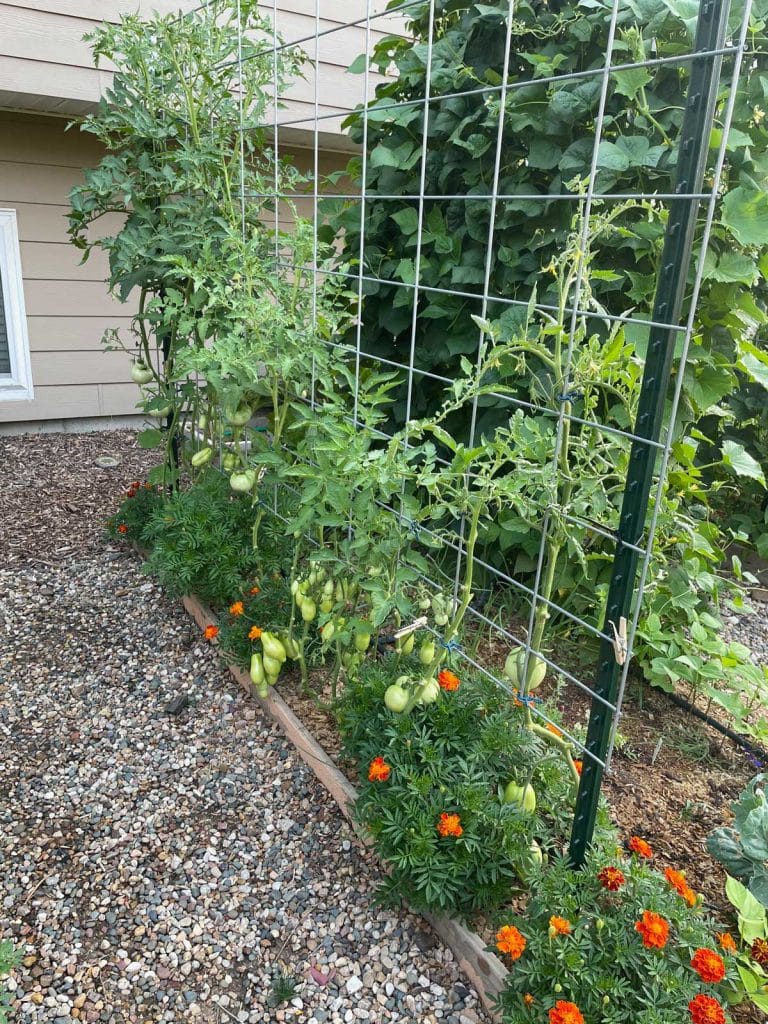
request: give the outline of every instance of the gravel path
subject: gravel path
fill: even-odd
[[[333,803],[278,730],[243,696],[189,618],[140,573],[135,559],[95,541],[96,520],[114,509],[120,493],[147,460],[127,432],[93,435],[0,439],[0,493],[5,495],[2,532],[12,555],[0,571],[0,745],[0,936],[14,939],[26,959],[11,981],[19,1024],[80,1021],[149,1024],[174,1021],[306,1022],[411,1021],[471,1024],[488,1021],[447,950],[413,915],[372,908],[377,872]],[[268,1004],[273,978],[280,967],[298,980],[294,1000],[276,1008]],[[96,470],[93,459],[105,451],[122,459],[118,469]],[[183,691],[191,705],[177,717],[166,713],[169,701]]]

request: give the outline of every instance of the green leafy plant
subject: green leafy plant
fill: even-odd
[[[406,715],[390,711],[384,697],[402,670],[414,669],[394,656],[384,662],[364,662],[357,679],[345,688],[337,715],[345,752],[358,766],[361,788],[355,814],[368,829],[389,872],[379,892],[386,901],[404,900],[414,907],[464,914],[505,904],[514,890],[522,891],[535,865],[563,847],[570,824],[575,787],[563,759],[525,727],[521,708],[512,707],[493,682],[463,675],[456,688],[442,690]],[[604,843],[611,832],[603,809],[596,843]]]
[[[604,852],[591,854],[583,870],[575,872],[562,857],[538,874],[524,914],[502,916],[495,951],[504,954],[510,965],[507,986],[499,1001],[503,1019],[510,1024],[581,1024],[598,1021],[602,1024],[717,1024],[730,1020],[723,1004],[738,979],[733,953],[719,948],[710,923],[703,915],[697,900],[692,908],[681,895],[686,886],[679,872],[667,872],[667,879],[649,867],[639,854],[626,859],[618,850],[608,859]]]
[[[270,575],[262,576],[252,581],[239,598],[233,601],[226,612],[221,615],[219,622],[218,644],[227,659],[237,666],[246,669],[250,667],[253,654],[261,651],[260,637],[263,632],[281,632],[286,624],[290,607],[290,592],[286,581],[278,571]]]
[[[142,534],[151,548],[144,570],[156,576],[172,595],[193,594],[216,609],[227,606],[255,582],[264,571],[274,571],[279,567],[271,563],[270,550],[265,550],[263,560],[251,544],[252,511],[250,500],[232,493],[226,478],[214,470],[208,470],[189,490],[172,493],[164,504],[153,512]]]
[[[267,1002],[270,1007],[277,1007],[289,1002],[296,996],[298,985],[296,978],[293,975],[282,969],[278,969],[271,981],[269,993],[267,997]]]
[[[164,496],[158,488],[151,484],[132,481],[116,513],[106,521],[106,532],[110,538],[140,544],[144,542],[144,531],[150,518],[163,504]]]
[[[721,827],[714,830],[707,838],[707,848],[710,854],[724,866],[728,874],[744,883],[755,898],[764,906],[768,907],[768,801],[764,788],[768,775],[760,773],[753,778],[731,807],[734,815],[734,827]]]
[[[735,961],[740,984],[736,984],[731,997],[734,1002],[739,1002],[745,997],[764,1012],[768,1012],[768,927],[768,919],[765,908],[743,884],[729,875],[726,881],[726,894],[737,913],[738,928],[742,946]]]
[[[178,470],[178,438],[198,421],[198,386],[176,373],[176,357],[187,348],[198,349],[231,333],[234,320],[243,318],[236,298],[244,293],[233,284],[247,268],[249,292],[259,287],[251,278],[255,268],[273,265],[274,242],[261,217],[273,208],[270,190],[289,191],[302,179],[286,159],[278,160],[262,128],[274,88],[283,93],[287,79],[298,73],[302,57],[294,48],[280,48],[275,57],[264,43],[273,39],[272,25],[259,14],[255,0],[214,0],[188,15],[153,16],[123,15],[116,24],[104,23],[89,36],[96,61],[109,60],[118,71],[96,111],[81,120],[80,129],[94,136],[108,151],[97,168],[86,170],[86,182],[71,191],[70,237],[86,259],[95,248],[108,253],[110,291],[123,302],[134,298],[138,306],[129,342],[111,329],[104,338],[108,347],[126,349],[134,358],[132,376],[141,389],[140,408],[166,424],[143,431],[139,442],[146,447],[164,446],[165,456],[154,482],[176,483]],[[121,214],[122,226],[110,235],[96,230],[103,216]]]
[[[2,940],[0,943],[0,1024],[8,1024],[8,1011],[10,1004],[10,996],[3,982],[12,969],[20,963],[20,956],[10,941]]]

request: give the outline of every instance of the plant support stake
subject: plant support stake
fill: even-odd
[[[620,661],[613,642],[604,636],[614,636],[622,619],[629,620],[639,561],[638,551],[643,535],[671,376],[677,329],[655,326],[651,328],[623,499],[599,653],[595,692],[598,697],[615,705],[620,673]],[[671,202],[656,290],[652,320],[656,323],[679,324],[691,256],[700,199],[687,197],[701,192],[715,107],[723,55],[711,52],[723,48],[727,24],[729,0],[706,0],[700,5],[694,51],[703,55],[693,60],[680,139],[675,192],[681,196]],[[593,834],[612,721],[610,709],[601,700],[593,698],[585,747],[591,756],[584,758],[577,798],[569,855],[573,866],[582,867]]]

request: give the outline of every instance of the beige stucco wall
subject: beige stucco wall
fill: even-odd
[[[129,327],[131,309],[109,297],[104,282],[107,272],[106,258],[97,253],[81,266],[79,252],[69,244],[66,232],[69,188],[82,181],[82,167],[95,165],[102,155],[96,141],[76,131],[65,131],[66,121],[58,118],[0,112],[0,208],[17,211],[34,391],[33,401],[0,401],[0,423],[36,422],[40,420],[134,415],[138,389],[129,380],[129,360],[123,352],[103,352],[100,341],[106,327]],[[341,154],[323,154],[322,173],[343,165],[345,158]],[[311,166],[312,152],[296,150],[295,161],[301,168]]]

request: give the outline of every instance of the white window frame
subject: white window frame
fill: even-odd
[[[0,209],[0,274],[10,358],[10,375],[0,373],[0,402],[32,400],[34,396],[23,286],[23,281],[16,211],[11,209]]]

